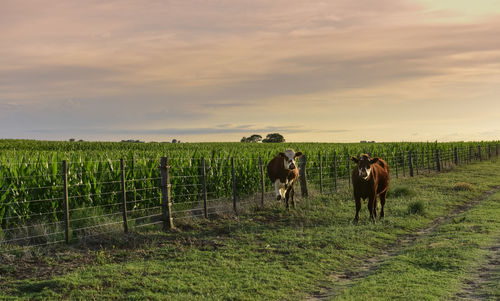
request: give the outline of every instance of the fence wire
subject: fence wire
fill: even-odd
[[[166,168],[160,161],[148,167],[137,167],[136,162],[124,160],[122,172],[121,160],[109,160],[69,163],[66,171],[57,163],[57,172],[44,174],[25,174],[0,176],[0,247],[7,249],[17,246],[36,246],[89,237],[107,233],[158,225],[169,226],[164,216],[169,216],[174,221],[210,217],[219,214],[240,214],[249,206],[257,206],[267,202],[276,203],[275,185],[267,177],[266,164],[272,157],[228,158],[204,159],[203,167],[201,158],[174,158]],[[403,178],[449,170],[459,165],[497,158],[499,145],[473,145],[468,147],[437,148],[430,146],[426,149],[371,153],[372,157],[380,157],[388,163],[392,178]],[[351,187],[351,173],[355,165],[351,159],[351,154],[334,151],[307,157],[307,154],[296,160],[304,180],[295,185],[295,199],[303,199],[309,193],[333,194]],[[24,166],[37,163],[8,163],[7,167]],[[91,170],[85,170],[86,163],[99,163]],[[43,165],[49,170],[54,164]],[[62,182],[65,176],[68,183]]]

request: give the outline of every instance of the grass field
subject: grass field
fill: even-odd
[[[277,204],[272,204],[236,218],[226,218],[179,224],[179,231],[164,233],[153,228],[146,232],[125,236],[106,236],[69,246],[58,246],[1,254],[0,299],[60,300],[124,299],[131,300],[299,300],[386,300],[391,299],[422,300],[467,299],[471,297],[496,299],[500,297],[498,258],[500,235],[500,161],[488,161],[460,166],[448,172],[393,180],[386,208],[386,219],[375,224],[370,223],[366,207],[362,208],[360,225],[353,225],[354,205],[350,192],[346,190],[331,196],[314,196],[302,201],[296,211],[287,212]]]

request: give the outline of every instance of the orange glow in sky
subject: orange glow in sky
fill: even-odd
[[[150,141],[238,141],[243,136],[280,132],[290,141],[354,142],[359,140],[408,141],[500,140],[500,2],[491,0],[477,1],[402,1],[390,0],[368,1],[269,1],[259,0],[237,1],[97,1],[93,0],[67,1],[58,0],[18,1],[5,0],[0,6],[0,138],[112,140],[135,139]]]

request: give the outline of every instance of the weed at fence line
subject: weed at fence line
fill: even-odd
[[[464,182],[458,182],[460,183],[456,183],[453,187],[453,190],[458,191],[472,191],[474,189],[472,185],[470,183]]]
[[[416,201],[414,201],[409,204],[408,205],[407,214],[410,215],[418,215],[425,216],[426,214],[426,206],[424,202],[420,200]]]

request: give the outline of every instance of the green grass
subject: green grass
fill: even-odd
[[[413,214],[424,215],[426,214],[426,207],[424,202],[420,200],[419,200],[411,202],[408,206],[408,213],[409,215]]]
[[[339,295],[337,299],[354,300],[389,300],[393,299],[418,300],[442,300],[452,298],[460,289],[468,271],[472,270],[478,259],[482,258],[485,254],[484,248],[496,242],[500,233],[500,193],[496,193],[474,208],[454,218],[449,222],[439,227],[430,235],[426,236],[413,245],[405,249],[403,253],[383,263],[378,271],[358,281]]]
[[[0,299],[58,300],[63,299],[194,300],[298,300],[314,293],[321,287],[332,289],[339,299],[354,299],[359,300],[396,298],[421,300],[446,299],[458,292],[467,273],[484,254],[481,248],[492,243],[500,229],[500,203],[498,193],[486,199],[476,207],[442,225],[397,255],[392,257],[373,273],[345,286],[336,285],[332,276],[357,271],[367,259],[376,256],[405,236],[430,225],[436,218],[450,213],[457,207],[477,198],[500,182],[500,163],[485,162],[456,168],[451,172],[392,181],[393,187],[407,187],[414,193],[388,197],[385,220],[371,224],[365,203],[362,207],[360,225],[353,225],[354,203],[349,192],[342,192],[333,196],[318,196],[301,203],[297,210],[288,212],[275,204],[236,219],[227,219],[187,224],[178,232],[164,234],[154,230],[148,233],[149,242],[131,247],[117,237],[89,254],[87,249],[61,246],[46,252],[37,250],[33,262],[45,262],[32,272],[36,277],[20,277],[27,261],[25,253],[11,255],[10,267],[0,266],[5,273],[0,276]],[[76,265],[57,276],[46,275],[42,272],[69,263]],[[475,189],[457,191],[452,187],[459,182],[469,182]],[[414,214],[408,210],[413,206],[425,208],[425,214]]]

